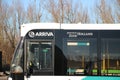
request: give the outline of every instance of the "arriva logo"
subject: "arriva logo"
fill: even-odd
[[[53,32],[35,32],[31,31],[28,33],[29,37],[33,38],[36,37],[46,37],[46,36],[50,37],[54,36]]]

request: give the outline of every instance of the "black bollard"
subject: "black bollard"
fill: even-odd
[[[0,51],[0,72],[2,72],[2,51]]]

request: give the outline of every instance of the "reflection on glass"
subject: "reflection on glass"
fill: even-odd
[[[67,67],[68,67],[67,71],[68,75],[83,74],[84,74],[85,68],[87,67],[92,70],[88,72],[91,72],[90,74],[92,74],[93,69],[94,71],[97,67],[96,60],[97,60],[96,56],[97,58],[97,43],[96,39],[92,39],[88,38],[90,39],[85,39],[77,40],[73,39],[75,40],[66,40],[65,38],[64,43],[64,49],[63,47],[64,51],[64,55],[66,56],[67,60]]]
[[[20,43],[19,42],[18,47],[15,51],[14,57],[12,63],[11,68],[11,72],[14,73],[22,73],[23,71],[23,42],[24,38],[21,38]]]
[[[101,61],[102,67],[101,65],[102,70],[102,72],[101,70],[102,75],[120,75],[120,63],[119,65],[120,61],[120,39],[102,39],[102,57],[101,55],[102,59],[102,63]]]
[[[27,49],[28,53],[27,51],[28,57],[27,59],[29,60],[27,60],[28,66],[31,62],[34,67],[34,69],[41,69],[39,70],[44,69],[48,69],[52,68],[52,47],[51,42],[34,42],[30,41],[32,42],[28,42],[28,51]]]

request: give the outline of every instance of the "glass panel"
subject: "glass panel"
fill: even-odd
[[[96,43],[97,45],[96,39],[85,39],[77,40],[73,39],[75,40],[64,40],[64,45],[66,42],[66,47],[64,47],[64,53],[67,59],[67,67],[68,67],[67,71],[68,75],[74,75],[78,74],[76,75],[80,74],[80,75],[85,73],[88,74],[92,75],[93,73],[95,76],[96,72],[97,66],[96,60],[97,62],[97,47]]]
[[[102,72],[101,70],[102,75],[120,75],[120,39],[102,39],[102,63],[101,61],[102,67],[101,65],[102,70]]]
[[[26,51],[28,51],[27,56],[28,54],[28,59],[27,57],[28,61],[27,59],[28,63],[28,67],[30,65],[32,65],[34,66],[34,68],[39,69],[39,43],[37,42],[28,42],[28,47],[27,45],[28,50]]]
[[[41,68],[52,68],[52,64],[51,66],[52,62],[52,47],[51,42],[41,42],[41,52],[40,56],[41,54],[40,58],[41,64]]]
[[[22,37],[21,39],[15,51],[15,52],[12,63],[11,68],[12,73],[22,73],[23,71],[23,62],[24,64],[23,59],[23,41],[24,39]]]
[[[27,52],[28,56],[27,54],[28,58],[27,57],[28,61],[27,59],[28,63],[27,61],[28,65],[32,64],[33,67],[34,65],[34,69],[41,69],[39,70],[44,69],[51,69],[52,67],[52,43],[50,42],[36,42],[38,41],[34,42],[36,41],[30,41],[32,42],[28,42],[27,49],[28,47]]]

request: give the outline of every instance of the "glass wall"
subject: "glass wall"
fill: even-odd
[[[108,39],[104,38],[103,40],[102,38],[102,46],[101,47],[102,51],[101,49],[102,54],[101,59],[102,59],[101,64],[101,70],[102,68],[101,74],[104,75],[120,75],[120,39]]]
[[[74,39],[64,39],[64,47],[63,45],[64,52],[65,57],[66,55],[67,61],[67,74],[70,75],[81,75],[85,74],[94,75],[96,74],[97,64],[97,39],[91,38],[87,39],[78,39],[80,40]]]

